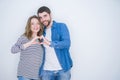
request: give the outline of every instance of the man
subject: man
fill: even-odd
[[[45,51],[45,58],[43,63],[42,72],[41,70],[42,80],[70,80],[71,74],[70,75],[70,70],[72,66],[72,62],[69,51],[70,45],[70,37],[68,29],[66,25],[67,24],[61,23],[60,23],[53,21],[51,16],[51,12],[49,8],[45,6],[43,6],[39,8],[37,14],[41,23],[44,25],[44,32],[43,36],[44,35],[42,44],[43,44]]]

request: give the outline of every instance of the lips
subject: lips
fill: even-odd
[[[46,25],[48,24],[48,21],[44,21],[43,24]]]
[[[34,30],[37,31],[39,30],[39,27],[35,27]]]

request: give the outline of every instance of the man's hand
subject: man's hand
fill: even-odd
[[[50,41],[43,36],[40,37],[43,39],[43,43],[42,41],[41,44],[44,44],[49,46],[51,44]]]

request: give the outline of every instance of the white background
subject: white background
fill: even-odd
[[[0,0],[0,53],[0,80],[17,80],[16,75],[17,71],[17,67],[19,59],[19,54],[11,54],[11,49],[12,45],[16,42],[18,38],[24,31],[24,30],[28,17],[37,13],[37,9],[41,6],[45,5],[47,6],[51,9],[52,13],[53,19],[60,22],[65,22],[68,26],[71,36],[71,40],[72,42],[70,50],[74,65],[71,71],[72,76],[71,80],[120,80],[120,0]]]

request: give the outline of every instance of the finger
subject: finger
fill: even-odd
[[[44,44],[44,42],[39,43],[42,44]]]

